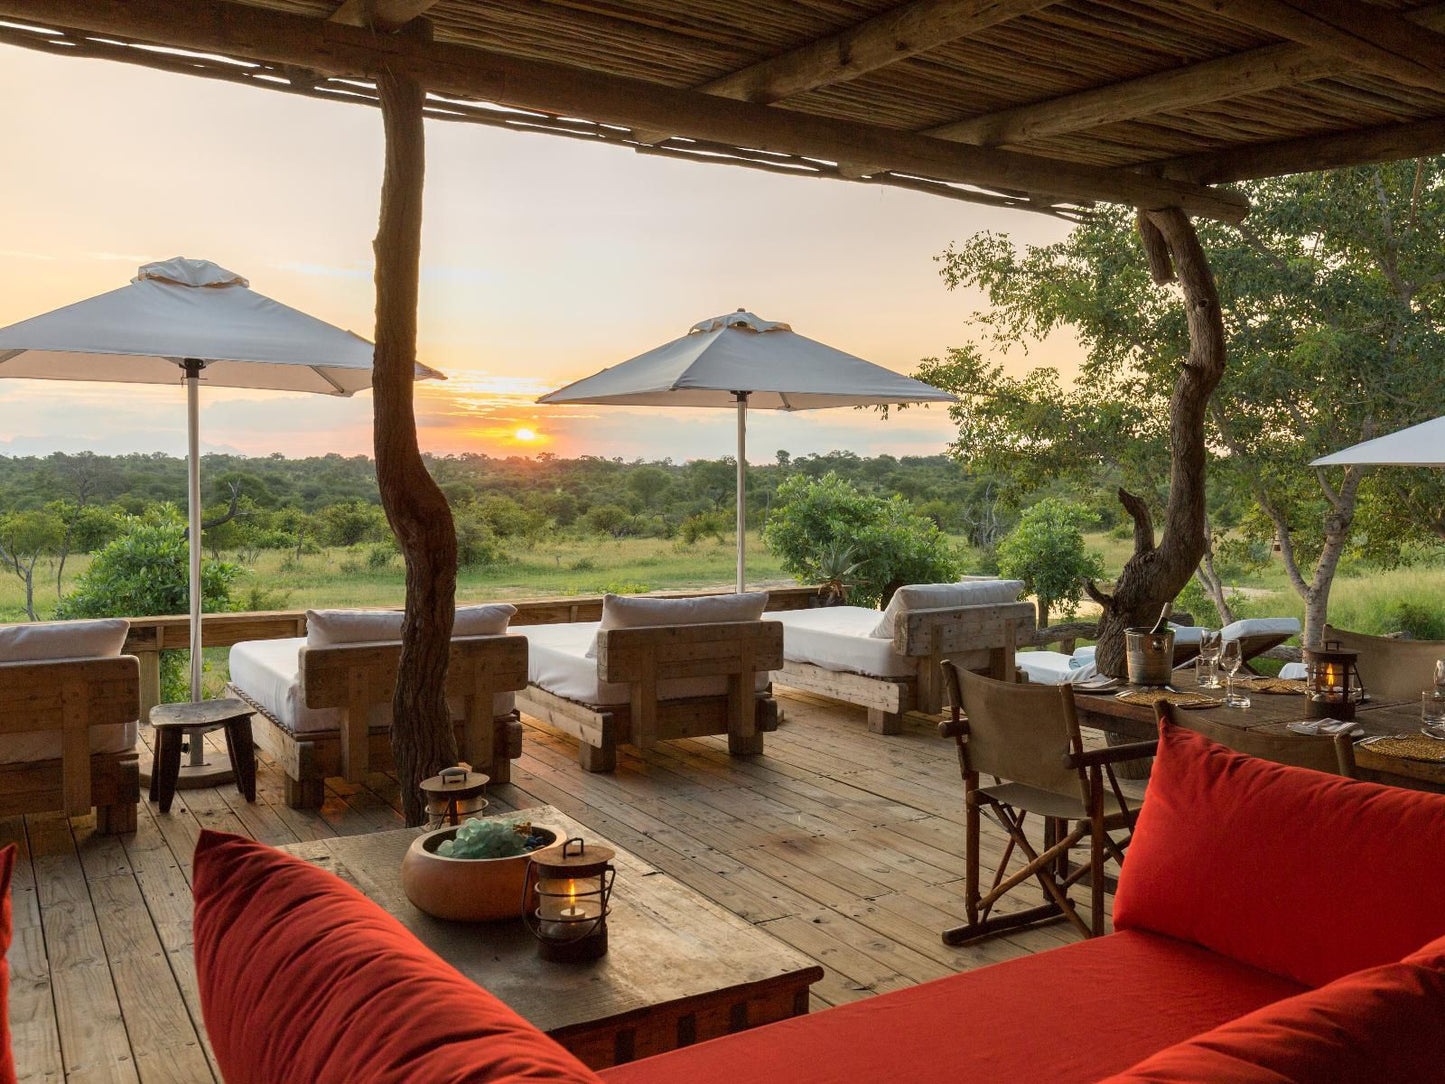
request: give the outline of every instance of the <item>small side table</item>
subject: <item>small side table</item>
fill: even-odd
[[[181,772],[182,739],[188,735],[191,741],[201,741],[206,732],[224,727],[229,757],[238,789],[249,802],[254,802],[256,795],[256,763],[251,727],[252,708],[240,699],[231,698],[195,703],[159,704],[151,710],[150,721],[155,733],[155,750],[150,775],[149,798],[160,803],[161,813],[169,812]]]

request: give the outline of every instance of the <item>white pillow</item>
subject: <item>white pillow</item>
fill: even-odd
[[[1297,635],[1301,630],[1300,620],[1293,618],[1254,618],[1235,621],[1221,630],[1221,639],[1227,641],[1246,636],[1258,636],[1279,635],[1290,636]]]
[[[1017,602],[1024,586],[1022,581],[1014,580],[991,579],[951,583],[908,585],[898,588],[871,635],[876,638],[893,639],[898,615],[910,610],[944,608]]]
[[[602,616],[597,630],[639,627],[692,625],[760,620],[765,610],[769,595],[765,592],[699,596],[681,598],[605,595]],[[595,658],[597,642],[595,636],[586,653],[587,658]]]
[[[107,619],[19,624],[0,627],[0,662],[18,662],[119,656],[130,628],[127,620]]]
[[[401,639],[403,610],[355,610],[307,610],[307,644],[311,647],[322,647],[346,644],[395,642]],[[459,607],[455,610],[453,637],[502,634],[507,631],[509,619],[517,611],[513,605],[503,603]]]

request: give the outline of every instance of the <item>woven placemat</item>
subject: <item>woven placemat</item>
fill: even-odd
[[[1268,694],[1285,695],[1290,694],[1297,695],[1305,693],[1308,687],[1307,682],[1302,679],[1284,679],[1272,677],[1250,677],[1236,680],[1234,684],[1238,688],[1253,692]]]
[[[1445,741],[1428,737],[1422,734],[1390,736],[1369,740],[1366,744],[1370,751],[1381,755],[1437,763],[1445,763]]]
[[[1220,706],[1223,700],[1197,692],[1174,691],[1159,689],[1141,689],[1137,690],[1127,690],[1116,695],[1116,699],[1125,703],[1148,706],[1162,700],[1182,709],[1200,709]]]

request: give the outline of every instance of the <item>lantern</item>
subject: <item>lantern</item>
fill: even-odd
[[[464,817],[481,814],[488,805],[484,792],[490,776],[471,771],[469,765],[464,764],[442,770],[439,774],[425,779],[419,784],[425,800],[428,816],[427,825],[429,829],[460,825]]]
[[[534,891],[538,906],[527,916],[527,924],[538,940],[539,957],[548,960],[570,962],[593,960],[605,954],[608,947],[606,922],[615,872],[612,862],[615,851],[601,846],[588,847],[580,836],[565,840],[561,851],[534,857],[529,860],[522,899],[529,901]]]
[[[1341,648],[1339,641],[1328,641],[1321,647],[1303,649],[1303,655],[1307,670],[1306,691],[1309,719],[1331,718],[1348,721],[1355,718],[1356,703],[1364,695],[1356,664],[1357,652]]]

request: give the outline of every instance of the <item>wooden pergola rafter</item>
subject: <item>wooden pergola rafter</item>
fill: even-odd
[[[1143,499],[1119,493],[1135,524],[1135,552],[1102,607],[1099,664],[1106,674],[1123,671],[1123,628],[1150,621],[1187,581],[1204,550],[1204,416],[1225,362],[1222,318],[1211,270],[1190,218],[1239,222],[1249,209],[1243,196],[1212,184],[1445,151],[1445,3],[1414,0],[909,0],[671,0],[399,0],[0,0],[0,41],[56,54],[115,60],[318,98],[380,107],[387,139],[376,253],[375,451],[382,501],[407,561],[407,600],[392,735],[408,821],[422,817],[415,782],[455,759],[454,737],[443,693],[454,602],[456,542],[448,508],[418,453],[412,402],[426,118],[567,136],[659,156],[911,189],[951,198],[1075,219],[1098,200],[1132,205],[1152,276],[1182,289],[1191,342],[1170,402],[1171,491],[1160,538]]]

